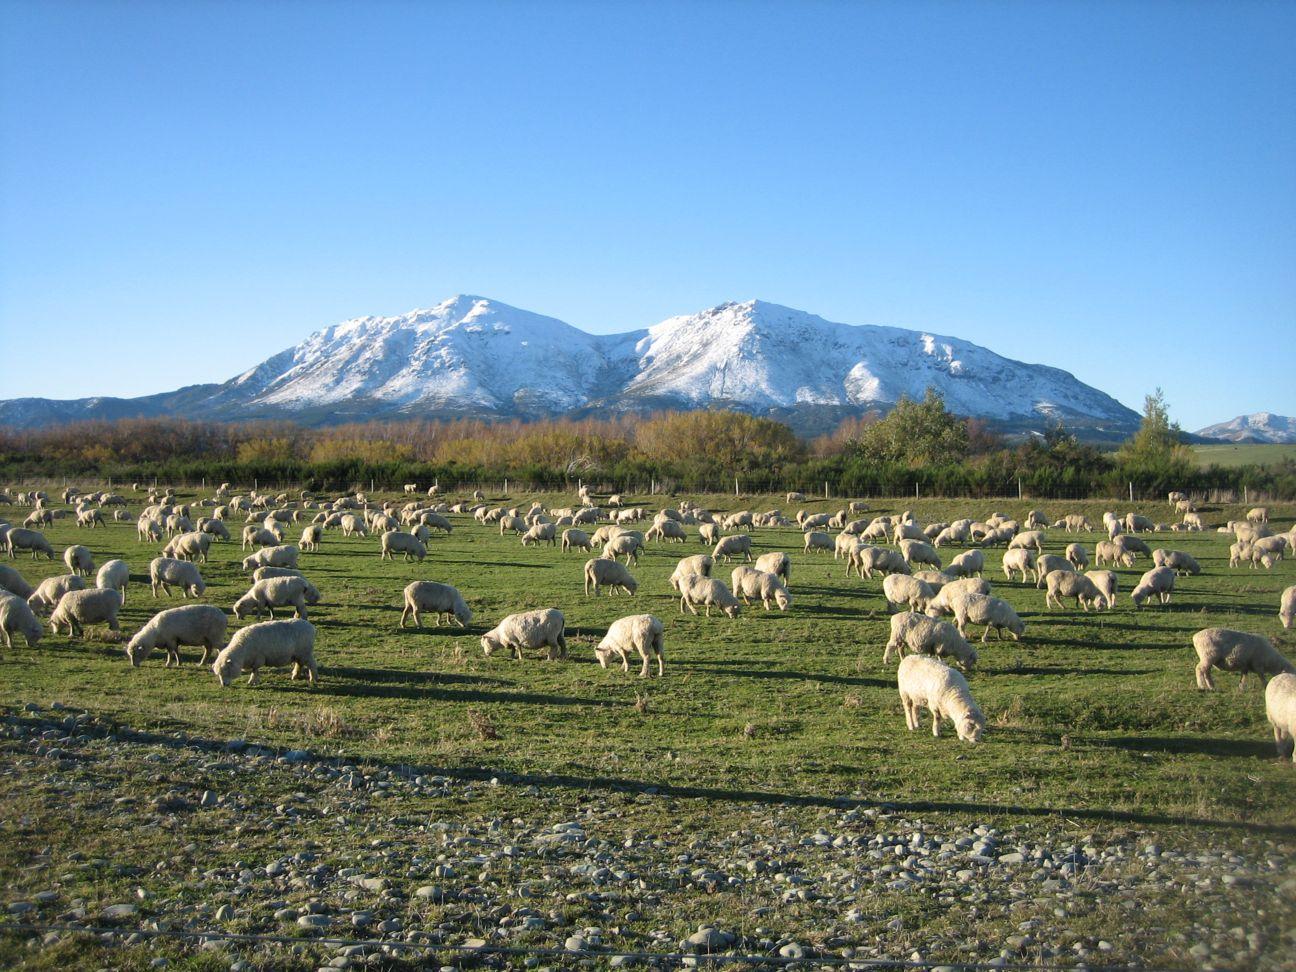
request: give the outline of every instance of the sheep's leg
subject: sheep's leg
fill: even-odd
[[[259,667],[256,667],[251,670],[247,684],[250,686],[258,684],[259,680]]]
[[[1215,687],[1211,671],[1211,664],[1207,661],[1202,661],[1196,668],[1196,675],[1198,688],[1202,690],[1214,690]]]
[[[1236,691],[1241,692],[1245,690],[1250,672],[1248,671],[1243,671],[1237,687]]]
[[[939,739],[941,718],[938,711],[934,710],[932,712],[932,736]]]

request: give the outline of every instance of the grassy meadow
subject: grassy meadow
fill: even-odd
[[[1196,445],[1192,447],[1193,457],[1199,468],[1207,468],[1212,465],[1216,465],[1228,468],[1253,465],[1262,466],[1275,465],[1283,461],[1296,459],[1296,444],[1238,443],[1239,444]]]

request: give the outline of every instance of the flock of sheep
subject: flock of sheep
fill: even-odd
[[[519,536],[523,546],[546,543],[567,551],[601,552],[583,565],[584,592],[634,595],[639,585],[631,570],[648,543],[687,543],[689,526],[712,552],[682,557],[669,579],[681,612],[716,609],[731,619],[758,600],[766,611],[791,609],[791,557],[778,551],[752,558],[752,533],[759,528],[801,526],[804,556],[830,553],[861,578],[879,577],[892,622],[883,660],[898,656],[897,682],[908,729],[918,729],[921,709],[931,712],[933,736],[948,719],[961,740],[979,742],[986,723],[962,672],[974,669],[979,655],[968,639],[971,624],[1020,641],[1027,627],[1011,604],[993,594],[986,574],[988,548],[1005,546],[1000,565],[1006,579],[1033,577],[1049,608],[1112,609],[1117,601],[1117,574],[1103,565],[1133,567],[1141,556],[1153,563],[1129,595],[1134,607],[1170,601],[1178,579],[1201,573],[1196,559],[1181,551],[1149,548],[1138,533],[1205,530],[1205,523],[1189,496],[1171,492],[1168,502],[1183,519],[1167,525],[1137,514],[1103,514],[1104,538],[1089,552],[1079,539],[1066,543],[1062,554],[1044,553],[1050,531],[1079,536],[1095,529],[1085,516],[1073,513],[1053,522],[1036,509],[1020,523],[998,512],[979,520],[922,524],[911,514],[860,517],[868,508],[856,501],[834,514],[800,512],[791,521],[778,510],[716,514],[688,502],[652,513],[613,494],[600,507],[583,487],[578,506],[560,509],[489,506],[481,493],[454,505],[439,500],[437,488],[404,503],[372,503],[361,493],[321,501],[308,495],[232,495],[224,483],[210,499],[181,504],[172,492],[151,492],[135,526],[140,543],[166,543],[147,568],[152,596],[202,597],[207,588],[200,569],[213,542],[233,540],[228,524],[245,517],[240,536],[250,587],[230,608],[235,619],[256,618],[225,640],[230,618],[220,606],[196,603],[158,611],[126,644],[128,661],[137,667],[160,649],[178,667],[182,646],[201,647],[221,685],[228,686],[245,671],[254,685],[262,668],[287,668],[316,682],[315,629],[306,616],[322,595],[301,570],[299,557],[317,551],[331,529],[345,536],[377,537],[380,558],[423,562],[434,532],[453,532],[452,516],[471,516],[479,525]],[[103,624],[120,636],[118,617],[132,572],[123,560],[109,560],[96,570],[89,548],[74,543],[61,554],[69,572],[31,585],[11,566],[0,564],[0,628],[8,648],[19,634],[33,647],[44,633],[39,615],[47,614],[50,630],[80,637],[88,626]],[[1195,633],[1197,687],[1214,689],[1213,669],[1267,678],[1266,707],[1279,752],[1296,758],[1296,670],[1268,636],[1214,626]],[[23,553],[54,559],[55,552],[39,528],[68,515],[84,530],[131,518],[122,494],[84,493],[68,488],[58,509],[44,491],[0,493],[0,505],[31,508],[19,527],[0,519],[0,541],[11,560]],[[549,660],[567,657],[564,615],[550,607],[508,615],[480,638],[484,653],[546,650]],[[664,674],[664,624],[650,613],[615,620],[594,652],[600,665],[640,657],[640,677]],[[1265,508],[1217,528],[1233,537],[1229,565],[1270,568],[1296,545],[1296,527],[1283,534],[1272,528]],[[456,587],[416,580],[404,589],[400,625],[422,626],[424,614],[467,628],[474,614]],[[1282,592],[1278,614],[1288,629],[1296,615],[1296,584]],[[727,584],[712,574],[717,564],[735,562]],[[297,544],[283,542],[290,524],[303,524]],[[293,619],[276,619],[275,608],[293,608]],[[966,547],[946,562],[941,547]],[[806,501],[800,493],[787,494],[788,505]],[[406,484],[405,493],[419,495],[417,484]]]

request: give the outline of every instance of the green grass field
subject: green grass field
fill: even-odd
[[[1201,445],[1192,446],[1193,455],[1199,468],[1206,468],[1212,465],[1231,467],[1250,465],[1266,466],[1276,464],[1286,460],[1296,459],[1296,444],[1266,444],[1244,443],[1240,444]]]

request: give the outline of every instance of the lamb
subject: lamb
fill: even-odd
[[[790,582],[790,558],[786,553],[774,551],[760,555],[753,564],[755,568],[780,577],[786,587]]]
[[[662,622],[651,614],[642,614],[621,618],[613,622],[605,636],[595,650],[595,656],[601,667],[606,668],[608,660],[614,655],[619,656],[623,665],[623,671],[629,671],[628,658],[631,652],[637,652],[642,659],[641,678],[648,677],[650,656],[655,656],[657,664],[657,676],[664,677],[663,647],[664,626]]]
[[[1195,576],[1201,573],[1200,564],[1190,555],[1180,551],[1169,551],[1159,548],[1153,552],[1153,561],[1155,566],[1163,566],[1171,568],[1177,573],[1181,575]]]
[[[138,667],[158,648],[165,649],[166,657],[165,667],[180,666],[179,646],[201,646],[204,650],[198,665],[205,665],[210,653],[219,653],[224,646],[228,621],[224,611],[215,606],[195,604],[166,609],[153,616],[135,635],[127,645],[126,653],[132,667]]]
[[[256,582],[233,606],[234,617],[241,619],[254,610],[259,621],[263,607],[273,620],[275,606],[293,606],[296,618],[307,618],[306,606],[318,604],[321,595],[316,587],[303,577],[270,577]]]
[[[980,550],[967,550],[953,558],[943,570],[954,577],[981,576],[984,570],[985,562],[984,553]]]
[[[941,720],[948,719],[954,724],[958,738],[973,744],[979,742],[984,730],[985,718],[973,699],[965,677],[939,660],[919,654],[913,654],[901,659],[897,672],[898,689],[905,712],[907,726],[912,731],[919,727],[919,710],[926,707],[932,714],[932,736],[939,737]]]
[[[771,600],[775,603],[780,611],[786,611],[790,606],[793,598],[776,575],[746,566],[738,566],[731,572],[731,587],[734,594],[742,598],[744,604],[750,605],[750,598],[759,597],[766,611],[770,610]]]
[[[1069,543],[1065,550],[1065,558],[1077,571],[1089,568],[1089,557],[1082,543]]]
[[[1011,605],[1001,599],[986,594],[961,593],[949,599],[959,631],[966,637],[966,628],[968,623],[984,624],[985,628],[981,642],[986,643],[990,629],[994,629],[999,640],[1003,640],[1003,629],[1007,628],[1015,640],[1020,642],[1025,626]]]
[[[252,571],[259,567],[268,566],[285,567],[294,569],[298,568],[299,549],[294,545],[282,545],[271,547],[264,547],[242,560],[242,570],[246,572]]]
[[[160,557],[154,559],[149,566],[150,582],[153,596],[157,598],[159,588],[170,597],[170,586],[179,587],[185,596],[200,597],[205,591],[206,585],[196,565],[189,562]]]
[[[1077,605],[1087,611],[1092,604],[1101,607],[1106,600],[1106,594],[1097,587],[1091,579],[1083,574],[1059,570],[1048,573],[1047,578],[1046,607],[1056,603],[1059,608],[1063,607],[1062,597],[1076,597]]]
[[[909,575],[891,574],[883,580],[883,591],[889,612],[901,610],[904,605],[908,605],[910,612],[923,612],[935,595],[931,587],[925,582]]]
[[[710,577],[714,562],[713,558],[708,555],[694,555],[680,560],[669,579],[670,586],[679,593],[682,580],[692,576],[701,576]]]
[[[489,657],[496,650],[504,649],[511,650],[517,659],[522,660],[522,649],[532,650],[544,646],[548,647],[547,657],[550,661],[567,657],[567,644],[564,632],[565,620],[560,610],[549,608],[518,613],[507,616],[494,628],[481,637],[481,644],[485,655]]]
[[[1296,667],[1279,653],[1273,640],[1264,636],[1221,627],[1201,629],[1193,637],[1192,642],[1199,660],[1196,670],[1197,688],[1204,690],[1215,690],[1211,668],[1242,673],[1238,689],[1243,691],[1249,674],[1256,673],[1264,680],[1274,675],[1296,673]]]
[[[0,591],[0,631],[3,635],[6,647],[12,649],[13,645],[12,639],[13,635],[22,635],[28,647],[36,647],[43,635],[43,629],[40,622],[26,600],[13,594]]]
[[[1044,555],[1037,558],[1035,568],[1037,580],[1036,589],[1042,589],[1049,574],[1059,571],[1068,572],[1074,572],[1074,567],[1066,558],[1053,555]]]
[[[51,628],[56,634],[66,625],[70,637],[81,637],[86,626],[105,622],[113,633],[120,634],[118,614],[122,605],[122,595],[114,590],[97,589],[70,590],[60,599],[49,620]]]
[[[1104,596],[1108,609],[1114,608],[1118,589],[1118,579],[1115,572],[1106,570],[1092,570],[1085,575],[1095,585]]]
[[[628,566],[609,558],[599,557],[587,561],[584,567],[585,594],[590,597],[591,593],[596,595],[600,586],[607,586],[610,597],[618,587],[625,591],[627,595],[633,596],[638,588],[637,580],[629,573]]]
[[[812,530],[804,533],[804,552],[808,553],[815,550],[835,550],[835,543],[833,538],[828,533]]]
[[[1136,607],[1140,608],[1147,599],[1154,595],[1158,596],[1162,605],[1168,604],[1174,587],[1176,575],[1175,571],[1169,567],[1155,567],[1144,574],[1130,596]]]
[[[304,551],[317,551],[323,539],[324,531],[322,524],[309,524],[303,530],[299,542],[299,548]]]
[[[26,600],[32,610],[41,613],[47,610],[52,610],[66,593],[73,590],[83,590],[86,586],[84,581],[79,575],[68,574],[46,578],[40,582]]]
[[[1025,548],[1012,548],[1005,551],[1002,560],[1002,569],[1007,580],[1012,581],[1017,570],[1021,572],[1021,581],[1025,584],[1027,571],[1035,569],[1035,551]]]
[[[748,563],[752,562],[751,551],[751,537],[747,535],[736,535],[719,538],[713,550],[712,557],[718,562],[722,557],[725,562],[730,562],[735,555],[742,554]],[[831,539],[827,548],[831,550]]]
[[[402,552],[404,561],[408,562],[413,559],[421,563],[427,555],[426,545],[411,533],[394,530],[390,530],[382,533],[380,559],[394,560],[394,552]]]
[[[570,550],[579,550],[592,551],[592,542],[590,536],[583,530],[573,528],[562,531],[561,548],[564,553]]]
[[[1282,758],[1290,758],[1296,763],[1296,675],[1282,672],[1271,679],[1265,691],[1266,716],[1272,727],[1278,756]]]
[[[207,562],[207,553],[213,540],[210,534],[199,532],[187,532],[174,537],[163,550],[162,555],[176,559],[200,562]]]
[[[292,666],[291,679],[295,681],[303,668],[306,672],[309,684],[314,685],[318,680],[318,671],[314,655],[316,628],[306,619],[274,620],[252,624],[237,631],[217,656],[211,668],[223,687],[228,687],[245,669],[250,671],[248,686],[258,684],[261,667],[281,667]]]
[[[54,559],[53,550],[46,538],[41,532],[22,528],[10,528],[5,535],[5,544],[9,558],[14,558],[19,550],[30,550],[32,560],[36,559],[38,553],[44,553],[49,561]]]
[[[118,591],[121,595],[124,604],[126,590],[130,575],[129,567],[124,560],[114,559],[105,563],[99,568],[96,579],[96,586],[101,589],[110,589]]]
[[[669,540],[677,542],[686,542],[687,536],[684,527],[676,521],[668,519],[663,519],[654,524],[647,532],[646,536],[648,540],[658,539],[664,541]]]
[[[884,652],[883,663],[889,662],[892,651],[896,652],[897,658],[904,659],[906,646],[913,653],[934,655],[944,658],[953,657],[965,671],[971,671],[978,659],[977,653],[955,626],[943,620],[932,618],[918,612],[901,612],[890,616],[891,635]]]
[[[703,604],[706,608],[706,617],[710,616],[710,609],[713,605],[719,608],[730,618],[737,618],[740,612],[739,603],[725,583],[713,578],[695,575],[683,579],[680,584],[680,611],[687,607],[693,615],[697,615],[695,604]]]
[[[899,542],[903,558],[911,567],[916,564],[927,564],[938,570],[942,568],[941,558],[935,548],[924,540],[904,539]]]
[[[450,585],[427,581],[414,581],[404,588],[404,605],[399,624],[400,629],[405,627],[406,618],[412,616],[415,627],[422,627],[420,612],[434,612],[438,626],[445,616],[447,624],[451,617],[462,629],[472,622],[473,614],[458,590]]]
[[[32,595],[34,589],[21,575],[18,571],[8,565],[0,564],[0,591],[6,591],[25,600]]]
[[[551,523],[534,523],[521,538],[521,544],[525,546],[547,542],[553,547],[557,542],[556,533],[556,527]]]

